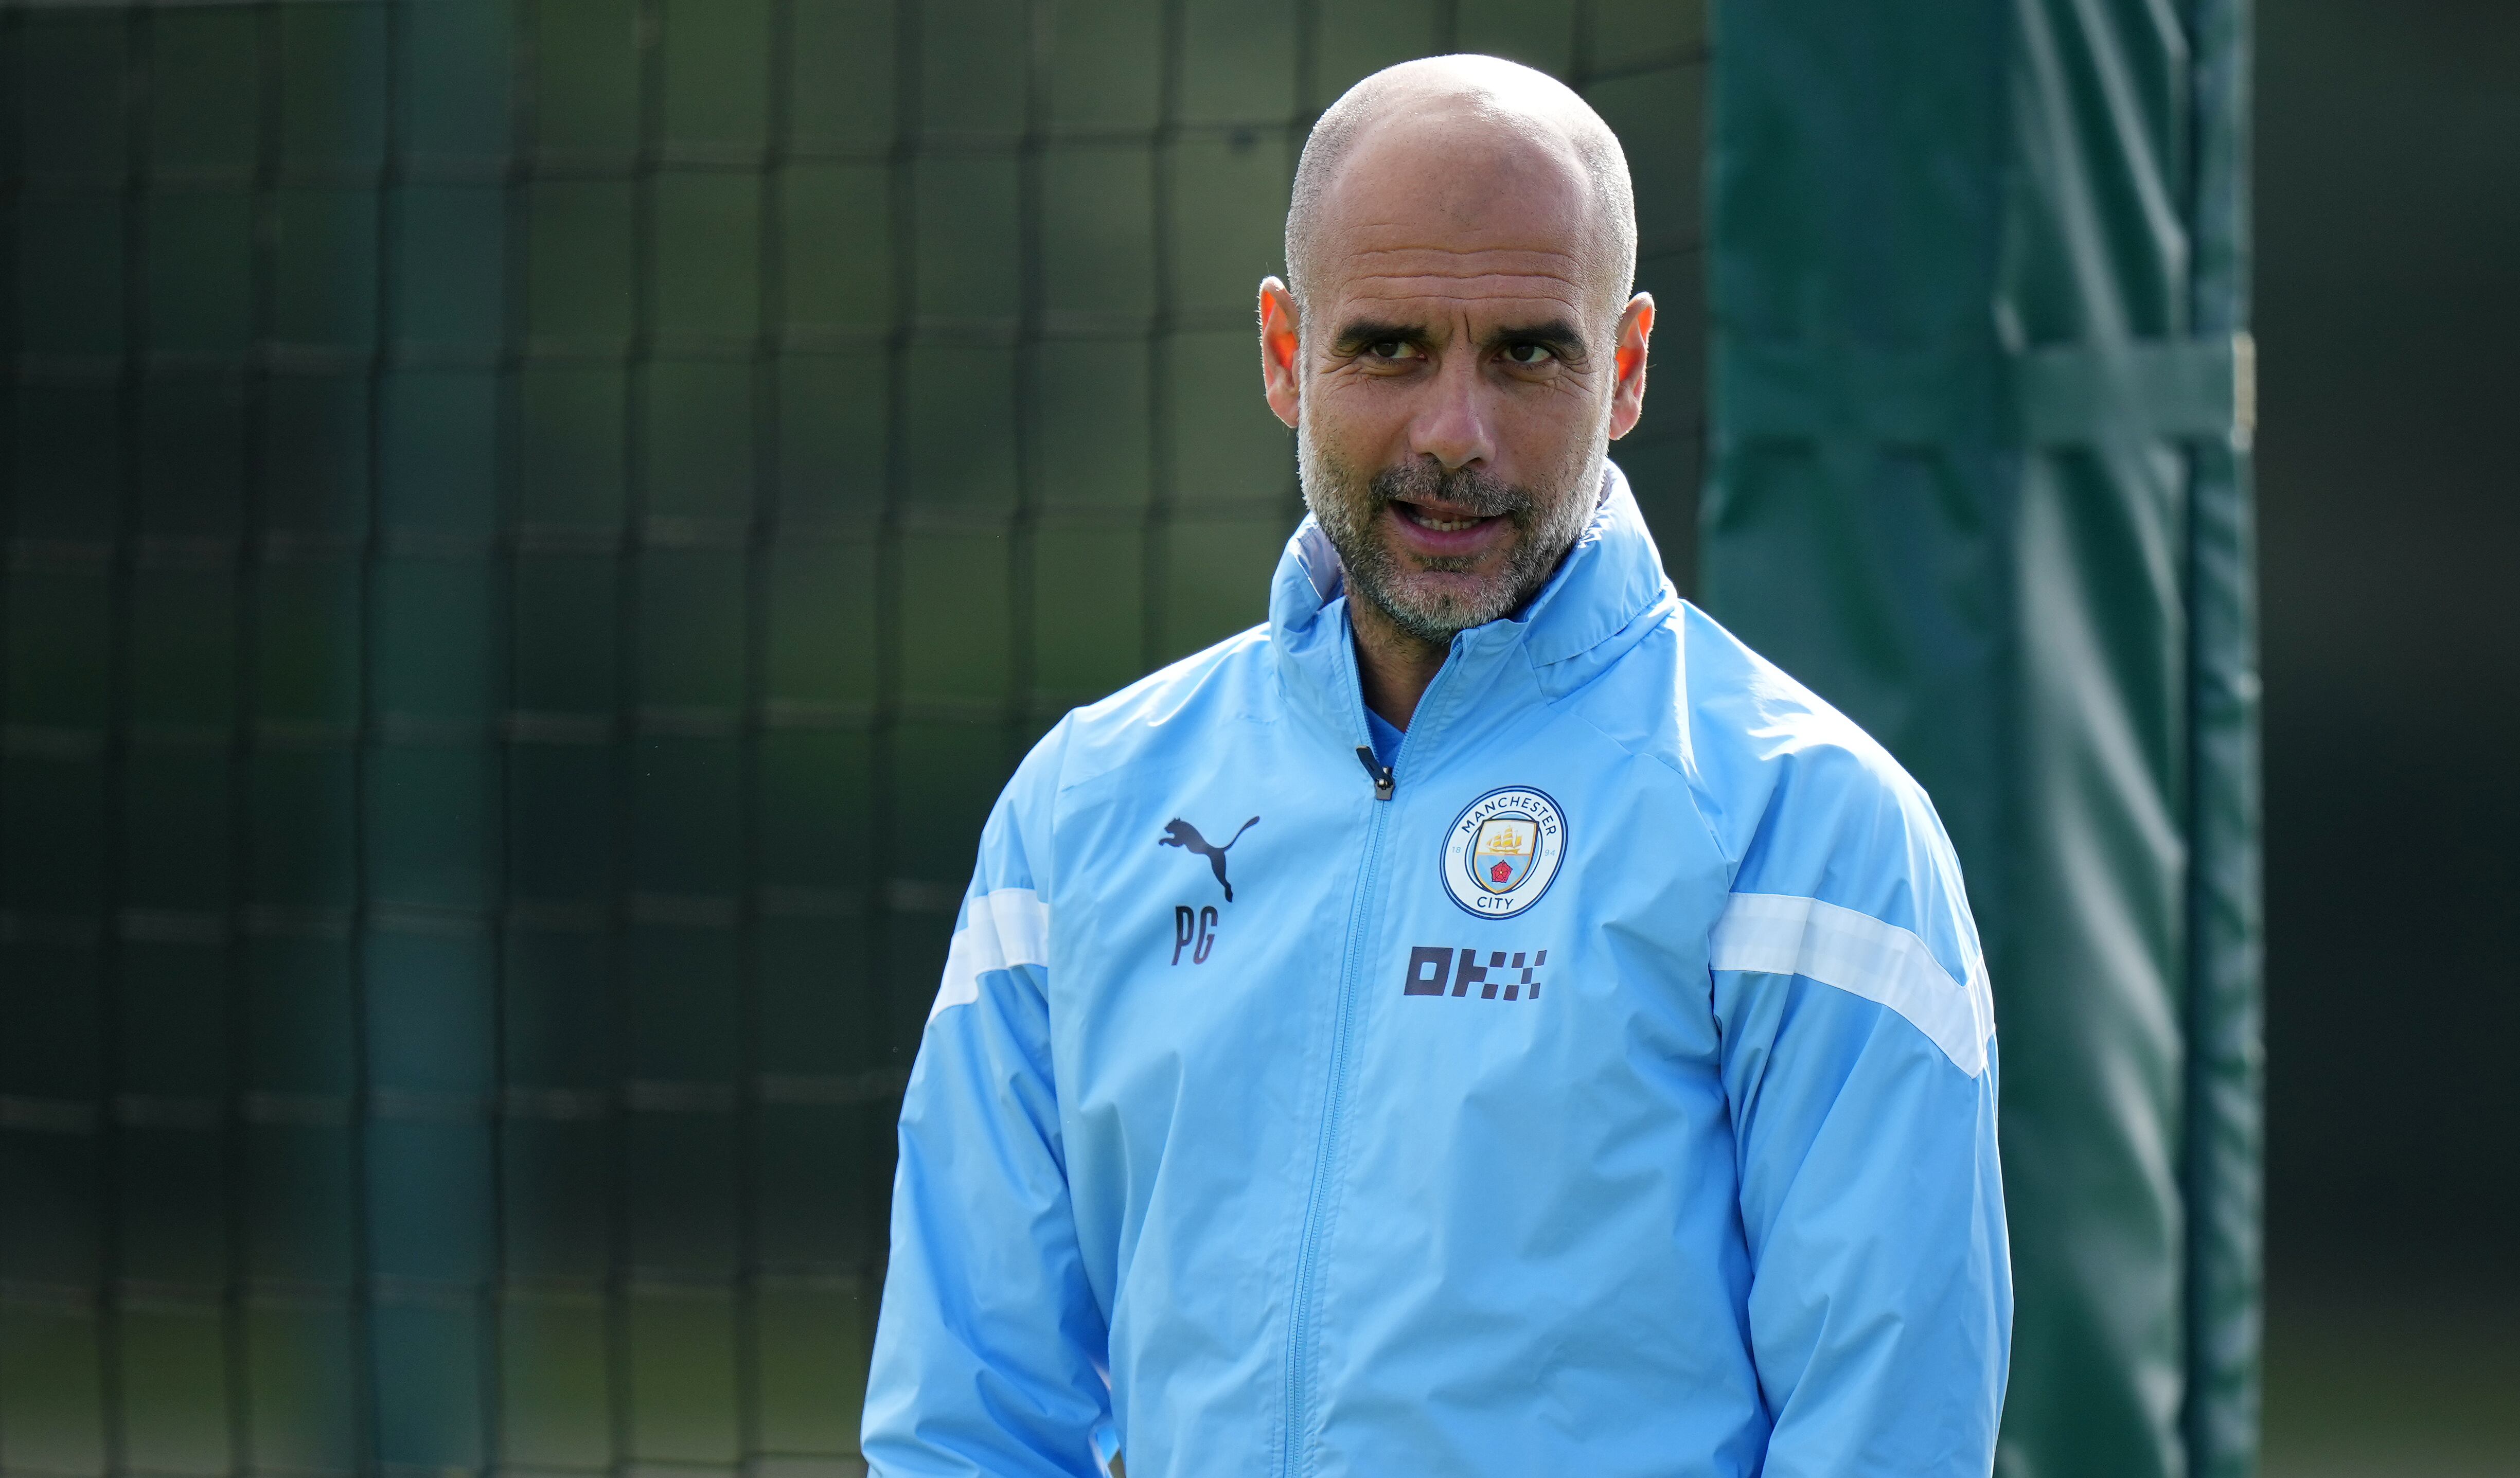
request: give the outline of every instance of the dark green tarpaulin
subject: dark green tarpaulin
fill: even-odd
[[[1934,794],[1962,855],[1994,971],[2003,1066],[2004,1162],[2019,1299],[2001,1473],[2025,1478],[2241,1475],[2255,1467],[2259,1086],[2256,719],[2247,444],[2253,374],[2246,326],[2246,0],[1995,0],[1926,7],[1833,3],[1718,6],[1709,202],[1713,396],[1703,589],[1714,612],[1881,738]]]

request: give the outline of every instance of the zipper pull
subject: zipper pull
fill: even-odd
[[[1396,788],[1396,780],[1392,769],[1378,763],[1371,747],[1359,746],[1356,752],[1362,764],[1373,782],[1376,801],[1387,801],[1392,798]]]

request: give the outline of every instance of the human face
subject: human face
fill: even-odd
[[[1360,145],[1328,200],[1303,304],[1273,278],[1262,289],[1264,370],[1273,408],[1296,429],[1305,497],[1345,565],[1349,588],[1418,642],[1442,645],[1456,632],[1510,613],[1545,582],[1585,525],[1597,497],[1607,441],[1633,426],[1641,404],[1651,301],[1641,294],[1623,304],[1603,286],[1588,185],[1569,159],[1526,138],[1431,127]]]

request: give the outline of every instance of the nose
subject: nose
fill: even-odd
[[[1474,354],[1447,354],[1430,387],[1431,399],[1411,425],[1412,454],[1432,458],[1448,472],[1494,457],[1493,431]]]

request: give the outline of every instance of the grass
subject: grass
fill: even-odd
[[[2520,1473],[2520,1291],[2509,1288],[2385,1288],[2288,1287],[2279,1276],[2268,1314],[2263,1478],[2513,1478]]]

